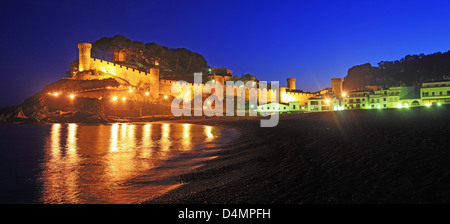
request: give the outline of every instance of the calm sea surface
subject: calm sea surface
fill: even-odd
[[[113,124],[50,124],[46,125],[12,124],[0,124],[0,203],[135,203],[164,193],[181,185],[176,179],[180,173],[201,166],[202,162],[208,159],[214,158],[214,154],[219,150],[221,145],[237,134],[229,130],[221,130],[215,127],[189,124],[149,123],[135,124],[123,123]]]

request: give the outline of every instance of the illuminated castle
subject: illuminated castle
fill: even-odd
[[[156,99],[172,97],[176,97],[178,94],[172,94],[171,91],[172,85],[178,80],[160,79],[158,64],[155,63],[155,68],[151,68],[147,71],[143,71],[124,65],[98,59],[92,58],[91,55],[92,44],[88,43],[78,43],[79,53],[79,67],[78,72],[74,77],[74,79],[102,79],[113,78],[125,82],[130,86],[129,88],[145,91],[149,97]],[[231,70],[223,68],[214,69],[218,71],[224,70],[223,74],[215,74],[208,75],[208,78],[223,84],[230,79],[232,74]],[[258,98],[262,91],[267,92],[267,101],[271,101],[271,96],[276,93],[271,89],[266,89],[262,90],[257,87],[257,94]],[[114,53],[114,57],[119,61],[125,60],[126,56],[124,52],[118,51]],[[187,83],[192,89],[192,93],[195,84],[191,83]],[[248,90],[246,90],[246,98],[248,101]],[[203,88],[205,84],[201,84],[202,88]]]
[[[136,96],[139,91],[146,93],[141,96],[148,97],[152,99],[167,99],[170,97],[177,97],[178,94],[171,94],[172,85],[178,80],[160,79],[158,65],[155,61],[155,67],[145,71],[139,70],[126,65],[116,63],[93,58],[91,56],[92,44],[88,43],[78,43],[79,53],[79,67],[78,72],[73,79],[102,79],[113,78],[127,84],[125,84],[130,91],[137,90],[134,99],[132,96],[114,97],[115,98],[132,99],[140,101],[143,99]],[[297,110],[302,110],[306,111],[311,109],[309,101],[316,99],[323,100],[335,98],[337,103],[343,94],[342,86],[343,78],[335,78],[331,80],[332,86],[331,90],[326,89],[318,92],[308,92],[296,88],[296,78],[287,78],[287,87],[279,87],[279,94],[272,89],[264,89],[256,88],[258,100],[262,92],[267,93],[267,102],[272,102],[277,99],[281,105],[289,105]],[[225,68],[209,68],[206,72],[208,79],[223,84],[236,76],[232,76],[232,71]],[[119,50],[114,52],[113,58],[117,61],[126,61],[126,52]],[[244,83],[248,81],[257,81],[253,75],[246,75],[249,80],[243,80]],[[245,96],[246,102],[249,98],[249,89],[245,88]],[[199,84],[184,83],[190,87],[193,93],[194,86]],[[278,94],[279,99],[271,98],[274,94]],[[200,84],[203,89],[207,84]],[[186,96],[190,101],[193,96]],[[118,89],[109,89],[112,91]]]

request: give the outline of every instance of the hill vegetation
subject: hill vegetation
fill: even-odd
[[[167,78],[179,80],[184,80],[188,81],[193,80],[193,73],[202,71],[202,69],[209,68],[205,58],[201,54],[193,52],[184,48],[170,48],[154,43],[145,43],[138,41],[133,41],[121,35],[116,35],[113,37],[104,37],[92,43],[92,57],[109,61],[115,61],[114,53],[120,51],[126,54],[126,59],[127,60],[115,63],[125,64],[128,66],[141,70],[145,70],[156,66],[155,63],[160,69],[161,78]],[[72,71],[76,71],[78,66],[78,59],[75,59],[70,66]],[[69,71],[67,74],[71,74]]]
[[[349,69],[343,85],[345,90],[349,91],[363,88],[367,85],[399,85],[403,84],[408,85],[414,85],[426,81],[448,79],[450,75],[450,51],[443,53],[439,52],[431,54],[407,55],[403,59],[392,61],[383,61],[379,62],[377,68],[368,63],[355,66]]]

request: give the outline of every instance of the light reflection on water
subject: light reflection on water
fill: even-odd
[[[176,183],[160,181],[169,176],[174,175],[182,169],[186,169],[188,162],[184,162],[182,155],[195,152],[195,146],[199,144],[209,144],[214,147],[213,139],[218,137],[218,132],[213,127],[188,124],[174,124],[162,123],[134,124],[117,123],[108,125],[52,124],[45,150],[45,158],[42,164],[42,174],[40,178],[42,185],[41,203],[132,203],[167,191],[175,187]],[[170,168],[161,168],[165,161],[180,157],[179,161]],[[151,187],[147,184],[135,185],[133,181],[137,179],[139,183],[159,183]]]

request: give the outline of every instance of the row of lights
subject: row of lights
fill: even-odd
[[[49,92],[48,91],[48,95],[51,95],[57,97],[61,94],[57,92],[55,92],[53,93]],[[71,94],[67,96],[70,98],[73,99],[75,98],[75,95],[73,94]]]
[[[425,105],[426,107],[430,107],[433,105],[430,103],[426,103]],[[436,103],[437,106],[441,106],[442,104],[439,102]]]

